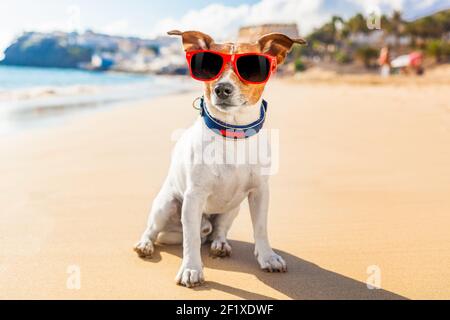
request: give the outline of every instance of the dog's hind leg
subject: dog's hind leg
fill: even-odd
[[[157,239],[160,232],[163,231],[172,217],[178,215],[182,204],[166,190],[168,189],[164,187],[163,188],[154,201],[152,207],[148,220],[147,227],[142,236],[139,242],[135,245],[134,249],[140,257],[151,257],[154,250],[153,244]]]
[[[238,207],[231,211],[224,214],[220,214],[215,217],[213,224],[213,232],[210,237],[212,241],[210,251],[210,255],[214,257],[226,257],[231,255],[232,249],[230,245],[227,240],[227,236],[228,232],[231,227],[233,222],[239,213],[240,207]]]

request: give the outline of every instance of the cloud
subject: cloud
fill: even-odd
[[[98,31],[106,34],[119,35],[124,35],[132,34],[130,24],[128,19],[118,19],[120,20],[115,20],[108,24],[98,29]]]
[[[360,7],[363,11],[363,13],[384,12],[394,10],[402,10],[406,1],[404,0],[350,0],[355,6]]]
[[[258,3],[251,5],[228,6],[220,4],[211,4],[199,10],[191,10],[179,19],[173,18],[162,19],[157,23],[152,32],[152,36],[163,34],[172,29],[189,30],[201,30],[220,40],[226,39],[231,40],[235,39],[240,26],[265,23],[289,23],[294,22],[298,24],[301,34],[305,35],[328,20],[333,15],[340,15],[347,18],[357,12],[368,13],[378,12],[389,13],[393,10],[400,10],[415,14],[419,11],[424,9],[424,1],[428,7],[447,0],[343,0],[339,1],[325,0],[262,0]]]
[[[45,23],[41,23],[37,26],[29,24],[22,25],[20,29],[16,29],[12,27],[4,27],[0,33],[0,60],[3,60],[4,51],[12,42],[16,38],[24,32],[28,31],[45,32],[51,32],[56,30],[65,31],[71,31],[67,27],[67,22],[63,20],[57,20],[53,21],[46,21]]]
[[[231,38],[236,37],[239,26],[264,23],[289,22],[296,22],[306,32],[312,29],[312,27],[325,21],[327,17],[320,15],[320,10],[323,0],[314,1],[308,0],[263,0],[253,5],[242,5],[234,7],[218,4],[212,4],[200,10],[192,10],[186,13],[181,19],[169,18],[164,19],[158,22],[153,31],[153,35],[162,34],[172,29],[189,30],[195,29],[198,30],[203,30],[216,37],[221,38]]]
[[[347,0],[352,2],[358,9],[364,13],[389,13],[394,10],[398,10],[402,12],[403,17],[406,19],[412,19],[432,13],[441,10],[445,10],[450,8],[450,4],[448,0]]]

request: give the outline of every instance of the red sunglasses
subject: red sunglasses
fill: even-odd
[[[236,73],[242,82],[252,84],[261,84],[267,82],[271,75],[276,70],[277,64],[276,58],[270,55],[258,53],[227,54],[219,52],[206,50],[187,51],[186,56],[192,78],[201,81],[212,81],[218,79],[224,71],[227,64],[231,63]]]

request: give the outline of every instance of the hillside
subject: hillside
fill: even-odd
[[[160,49],[169,48],[177,43],[175,39],[164,37],[151,40],[132,37],[124,37],[105,35],[88,31],[82,34],[58,32],[49,33],[27,32],[18,37],[5,51],[5,57],[1,64],[6,65],[41,67],[93,69],[104,70],[111,69],[116,70],[142,72],[150,71],[152,63],[160,57]],[[172,54],[169,49],[168,55]]]

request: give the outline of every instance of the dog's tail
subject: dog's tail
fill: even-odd
[[[160,244],[167,245],[178,245],[183,243],[183,233],[178,231],[163,231],[158,234],[156,242]],[[201,233],[202,243],[205,243],[208,237],[213,231],[213,227],[209,217],[204,215],[202,218],[201,229]]]
[[[182,232],[167,231],[163,231],[158,234],[157,240],[156,242],[163,245],[178,245],[183,243],[183,236]]]
[[[203,215],[201,225],[201,237],[208,237],[213,231],[213,226],[210,220],[210,217],[206,215]]]

